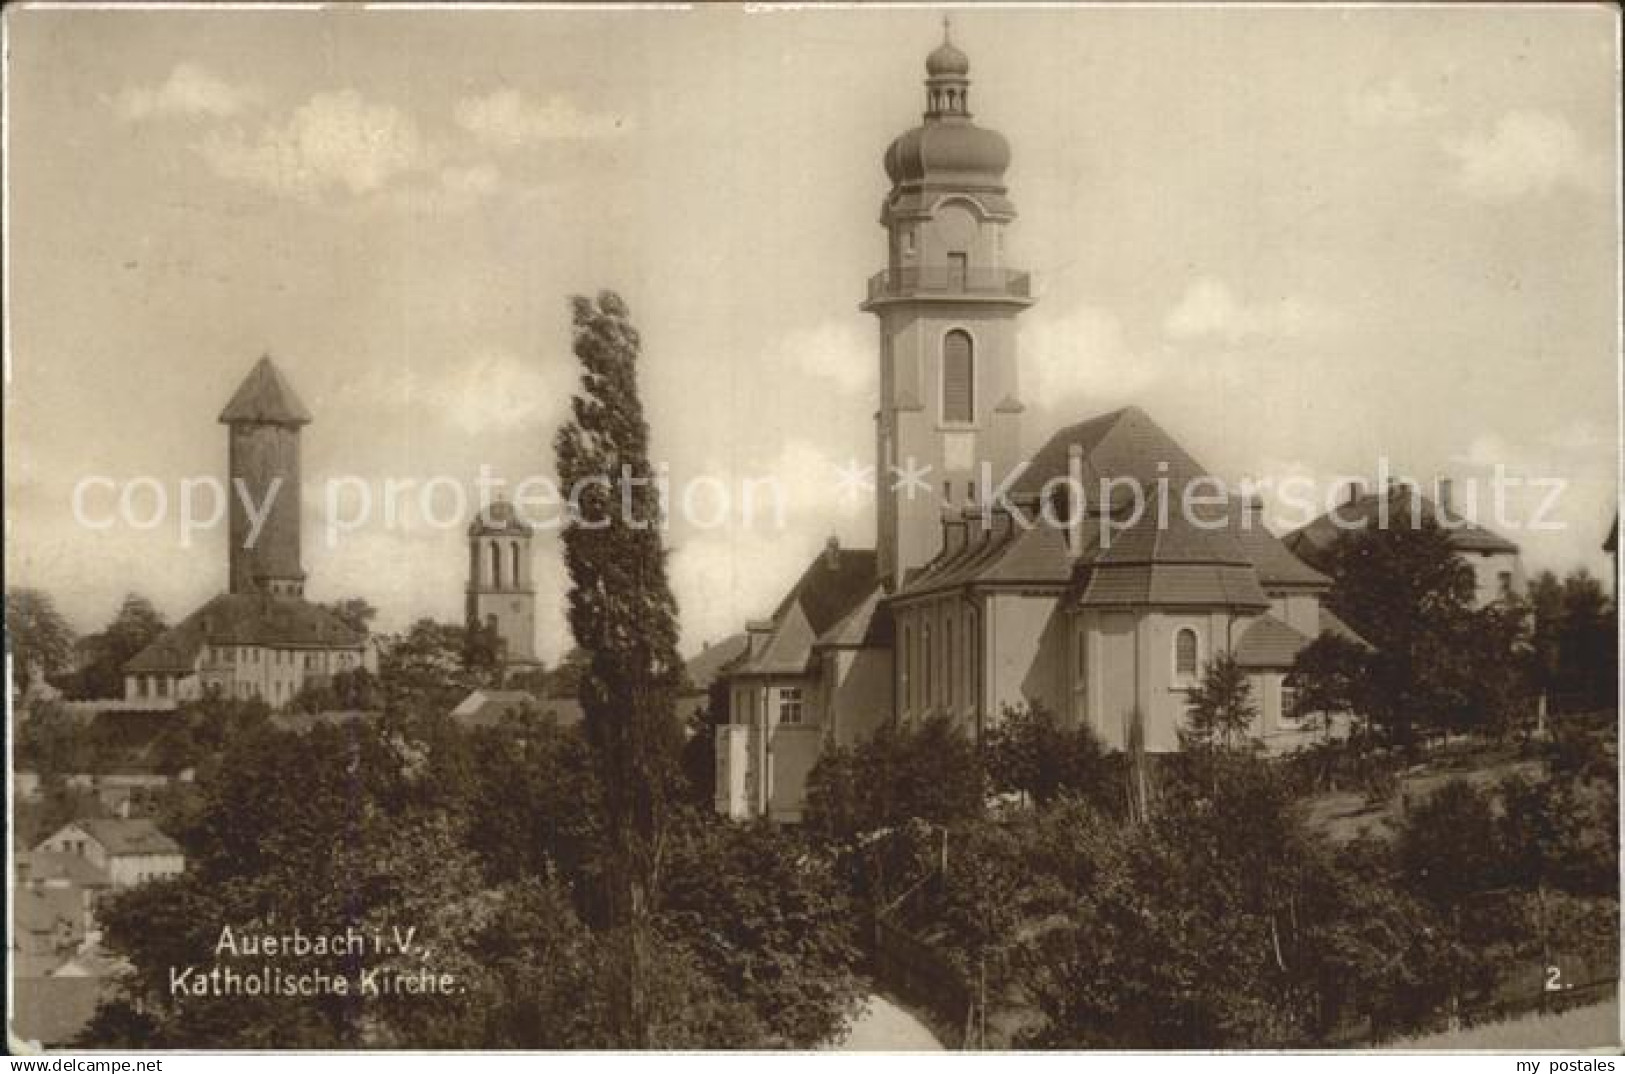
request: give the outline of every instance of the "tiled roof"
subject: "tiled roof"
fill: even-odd
[[[113,986],[106,978],[65,976],[61,977],[24,977],[16,980],[13,998],[14,1006],[11,1030],[20,1039],[50,1046],[67,1045],[89,1023],[101,998],[112,990]]]
[[[1319,624],[1321,633],[1341,638],[1365,649],[1372,649],[1371,644],[1329,609],[1322,604],[1319,609]]]
[[[819,552],[783,600],[772,617],[773,628],[770,637],[754,656],[746,655],[726,669],[728,674],[761,675],[799,674],[805,670],[814,645],[824,633],[834,627],[875,594],[878,587],[875,552],[871,549],[844,549],[832,544]]]
[[[451,717],[469,726],[493,726],[499,724],[509,715],[518,716],[527,708],[539,714],[544,710],[536,697],[528,691],[520,690],[476,689],[452,710]]]
[[[1234,654],[1236,662],[1243,667],[1256,668],[1286,668],[1292,665],[1299,651],[1312,640],[1298,630],[1271,615],[1266,614],[1257,618],[1249,625],[1236,647]]]
[[[776,621],[795,604],[800,605],[814,634],[822,633],[850,611],[874,589],[877,583],[877,559],[874,549],[850,549],[827,545],[816,557],[781,603],[773,617]]]
[[[20,866],[19,875],[25,870],[27,881],[63,882],[84,887],[104,887],[110,885],[110,881],[105,871],[84,857],[74,854],[36,850],[17,853],[16,857]]]
[[[366,639],[330,611],[301,598],[275,597],[259,594],[220,594],[154,641],[125,665],[126,672],[191,671],[203,645],[251,645],[296,648],[360,648]]]
[[[84,917],[84,892],[76,887],[48,887],[36,888],[26,885],[14,889],[15,924],[18,931],[38,935],[50,934],[55,931],[58,922],[68,922],[76,935],[83,931]]]
[[[818,638],[817,645],[821,647],[846,648],[881,647],[889,645],[892,639],[892,621],[889,604],[883,600],[883,591],[877,586],[860,605]]]
[[[111,856],[165,854],[178,854],[182,852],[178,844],[163,832],[149,819],[93,818],[73,821],[72,825],[84,831],[102,845]]]
[[[741,632],[729,636],[720,641],[709,644],[685,664],[685,669],[692,692],[706,692],[722,671],[749,647],[749,634]]]
[[[261,423],[301,425],[311,422],[311,415],[270,357],[266,354],[256,363],[219,416],[219,421],[226,424]]]
[[[1312,559],[1329,549],[1343,533],[1363,530],[1382,523],[1385,514],[1388,527],[1412,525],[1411,495],[1400,485],[1388,494],[1371,493],[1342,504],[1285,537],[1288,546],[1299,555]],[[1420,519],[1432,521],[1446,530],[1454,548],[1462,552],[1517,554],[1519,547],[1509,540],[1452,512],[1444,511],[1435,501],[1417,494]]]
[[[1059,430],[1033,457],[1030,465],[1012,486],[1013,498],[1037,497],[1049,480],[1068,477],[1070,452],[1073,444],[1082,448],[1082,472],[1084,488],[1093,500],[1103,481],[1133,479],[1149,497],[1159,479],[1164,477],[1174,490],[1205,474],[1203,468],[1140,408],[1132,406]]]
[[[1084,490],[1096,499],[1107,481],[1114,492],[1111,506],[1093,502],[1082,532],[1083,547],[1075,557],[1065,530],[1047,521],[1022,527],[1003,512],[966,519],[964,540],[907,577],[898,595],[906,598],[969,584],[1067,585],[1079,571],[1085,603],[1220,604],[1247,607],[1267,606],[1266,590],[1296,587],[1326,588],[1331,581],[1298,559],[1274,537],[1240,497],[1218,504],[1192,503],[1192,513],[1205,524],[1197,525],[1187,518],[1176,490],[1205,475],[1200,465],[1140,410],[1131,406],[1064,429],[1043,446],[1013,488],[1012,498],[1024,512],[1034,512],[1046,481],[1067,477],[1072,446],[1080,448]],[[1155,499],[1160,480],[1170,483],[1170,507],[1164,520]],[[1136,520],[1134,495],[1126,478],[1145,489]]]

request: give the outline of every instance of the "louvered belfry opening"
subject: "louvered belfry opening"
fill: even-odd
[[[972,339],[966,331],[955,329],[946,335],[943,346],[943,421],[969,423],[974,420],[974,360]]]

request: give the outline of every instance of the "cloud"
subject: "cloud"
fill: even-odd
[[[632,130],[630,118],[583,111],[566,97],[557,94],[538,102],[510,88],[495,91],[486,96],[466,98],[456,104],[454,115],[457,125],[487,144],[508,149],[559,139],[592,139],[612,137]]]
[[[238,114],[254,97],[249,91],[233,86],[197,65],[182,61],[173,68],[164,82],[153,87],[126,87],[112,102],[118,114],[127,120],[138,121],[159,116],[203,116],[222,118]]]
[[[275,193],[311,200],[334,188],[356,196],[375,192],[396,178],[426,167],[430,156],[413,120],[394,106],[369,102],[354,90],[319,93],[294,110],[284,123],[267,125],[252,139],[239,130],[212,132],[199,147],[205,161],[221,177],[261,187]]]
[[[1458,164],[1454,184],[1473,199],[1490,202],[1506,202],[1527,194],[1544,194],[1562,185],[1589,186],[1595,181],[1593,163],[1583,147],[1578,133],[1565,118],[1537,111],[1512,111],[1501,116],[1492,129],[1481,129],[1463,137],[1447,139],[1442,147]]]
[[[1365,126],[1407,125],[1440,115],[1444,112],[1443,108],[1423,101],[1404,78],[1396,76],[1383,83],[1367,85],[1347,98],[1346,106],[1349,117],[1356,123]]]
[[[527,360],[500,348],[485,348],[457,361],[404,362],[373,371],[343,388],[348,399],[332,408],[340,412],[356,407],[390,416],[392,422],[414,424],[425,419],[438,419],[465,436],[505,433],[528,427],[551,427],[565,414],[566,402],[576,386],[573,363]]]
[[[1061,409],[1070,404],[1116,402],[1140,396],[1161,378],[1161,369],[1132,348],[1117,317],[1106,310],[1082,305],[1058,317],[1033,316],[1021,329],[1020,347],[1027,381],[1022,394],[1047,409]]]
[[[1247,302],[1237,297],[1225,283],[1208,276],[1193,282],[1165,319],[1164,328],[1167,335],[1174,340],[1190,340],[1214,336],[1233,344],[1250,339],[1301,335],[1323,319],[1322,312],[1299,299],[1288,297],[1266,302]]]
[[[797,329],[787,334],[779,345],[773,364],[800,370],[813,376],[829,380],[842,391],[853,394],[872,394],[875,390],[877,367],[873,329],[854,317],[828,321],[811,328]]]

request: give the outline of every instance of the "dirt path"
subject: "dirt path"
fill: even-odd
[[[943,1045],[919,1019],[894,1001],[877,993],[865,999],[863,1009],[855,1016],[846,1039],[834,1049],[844,1052],[891,1051],[943,1051]]]

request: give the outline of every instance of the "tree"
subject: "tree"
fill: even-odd
[[[583,367],[581,387],[571,400],[571,419],[559,430],[554,443],[560,481],[572,507],[561,538],[570,579],[568,617],[574,639],[589,657],[579,688],[587,737],[596,758],[604,799],[610,873],[610,920],[624,933],[623,978],[614,1011],[628,1046],[650,1044],[649,984],[652,916],[659,889],[670,805],[677,795],[682,731],[674,711],[684,669],[677,651],[677,607],[667,581],[666,554],[659,538],[664,519],[649,457],[649,435],[638,390],[639,335],[621,298],[606,290],[595,299],[573,298],[573,350]]]
[[[1546,693],[1558,712],[1613,708],[1617,692],[1617,615],[1600,583],[1582,568],[1560,580],[1549,571],[1538,575],[1529,586],[1525,605],[1529,613],[1531,678],[1538,689]]]
[[[1122,803],[1122,789],[1114,766],[1108,763],[1102,745],[1087,724],[1065,725],[1044,706],[1005,707],[998,722],[984,735],[983,752],[989,779],[994,789],[1028,795],[1037,805],[1046,805],[1062,794],[1082,796],[1104,810],[1114,808]]]
[[[377,609],[364,598],[353,597],[321,605],[356,633],[365,637],[370,633],[371,625],[377,614]]]
[[[1446,532],[1427,516],[1412,524],[1406,505],[1398,502],[1388,527],[1345,533],[1329,549],[1325,566],[1336,582],[1328,597],[1329,606],[1373,647],[1359,666],[1355,704],[1396,745],[1412,746],[1418,729],[1451,730],[1504,726],[1519,691],[1510,675],[1522,662],[1517,648],[1522,617],[1499,605],[1474,611],[1475,587],[1471,570],[1457,555]]]
[[[469,691],[492,682],[490,668],[470,667],[467,662],[467,633],[463,627],[423,618],[412,624],[407,632],[388,639],[381,653],[379,675],[385,707],[393,711],[444,713],[461,701]]]
[[[26,690],[38,678],[48,679],[67,670],[72,659],[75,636],[65,618],[59,613],[51,596],[41,590],[23,587],[8,587],[5,600],[5,627],[13,661],[13,672],[16,687]]]
[[[81,696],[94,698],[122,696],[124,691],[124,666],[168,628],[166,621],[147,598],[135,593],[126,594],[118,612],[105,630],[89,639],[92,657],[80,674],[76,692]]]
[[[859,915],[840,884],[828,852],[810,844],[793,829],[763,821],[743,826],[709,814],[690,812],[674,827],[670,866],[662,897],[659,928],[668,941],[692,951],[700,967],[727,995],[749,1006],[766,1032],[768,1046],[809,1048],[834,1038],[844,1024],[859,994],[857,931]]]
[[[1233,748],[1244,739],[1259,714],[1245,670],[1238,664],[1233,655],[1227,652],[1206,663],[1200,684],[1187,690],[1188,704],[1187,717],[1189,737],[1204,748]]]
[[[853,748],[826,749],[806,779],[805,825],[830,841],[850,843],[866,833],[918,820],[939,827],[980,816],[984,807],[985,779],[978,749],[947,717],[937,716],[918,721],[882,724],[873,735]]]

